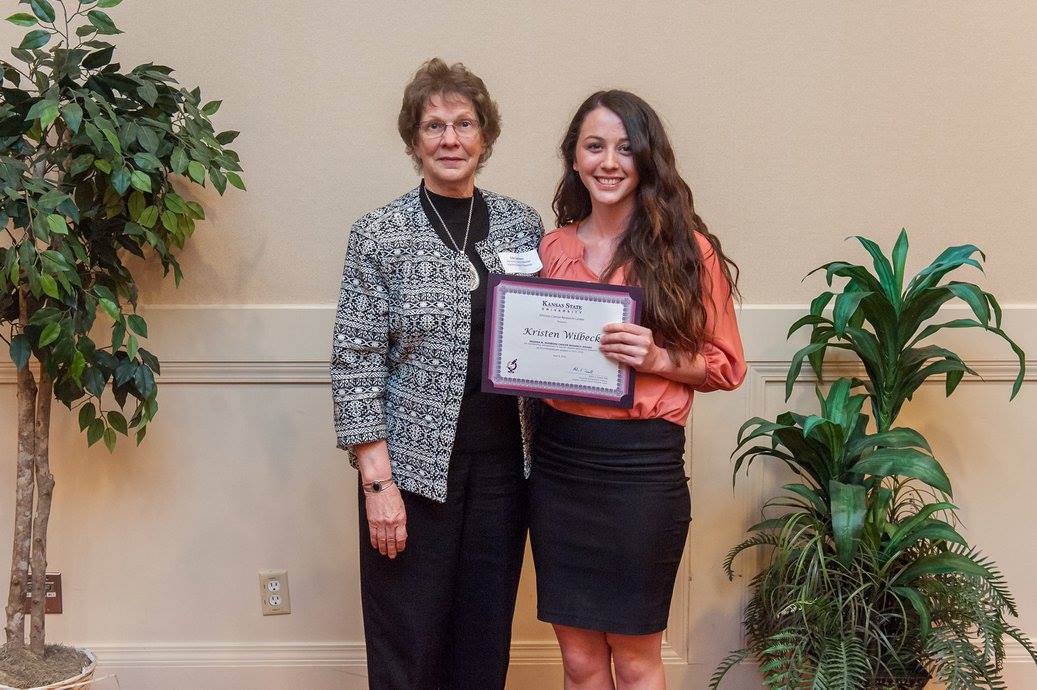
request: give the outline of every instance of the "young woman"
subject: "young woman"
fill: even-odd
[[[673,151],[657,113],[640,98],[622,90],[593,93],[578,109],[561,145],[565,171],[553,201],[559,227],[541,242],[542,277],[641,286],[645,299],[641,325],[609,324],[600,339],[603,356],[637,371],[633,407],[622,409],[569,401],[548,400],[534,440],[531,486],[531,538],[537,575],[538,617],[553,625],[562,650],[566,689],[637,688],[641,690],[665,687],[660,645],[690,518],[690,501],[684,468],[685,426],[695,391],[734,390],[744,379],[745,363],[732,300],[734,266],[694,210],[692,193],[677,171]]]

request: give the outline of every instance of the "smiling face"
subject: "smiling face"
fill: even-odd
[[[469,98],[454,94],[433,94],[425,107],[414,140],[413,149],[420,161],[420,170],[429,191],[447,196],[469,196],[473,193],[475,174],[486,147],[481,132],[476,131],[474,135],[466,134],[466,129],[474,125],[477,131],[479,122],[475,107]],[[453,123],[453,126],[428,127],[430,123],[446,124]]]
[[[625,127],[620,117],[610,109],[600,106],[587,113],[581,125],[576,145],[573,166],[590,195],[592,204],[609,206],[628,205],[632,207],[636,199],[635,195],[639,182],[639,176]]]

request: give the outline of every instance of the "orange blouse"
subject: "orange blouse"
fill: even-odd
[[[699,233],[695,233],[704,259],[704,281],[709,280],[714,289],[708,291],[711,303],[706,305],[706,341],[701,352],[705,360],[706,377],[703,383],[695,387],[656,375],[637,372],[635,378],[633,407],[625,409],[568,400],[546,400],[553,408],[572,414],[609,419],[632,419],[661,418],[684,426],[689,415],[695,391],[733,390],[741,384],[747,372],[729,284],[722,272],[718,258],[708,240]],[[577,237],[575,224],[557,229],[546,235],[539,246],[543,266],[540,277],[600,283],[599,276],[584,263],[584,243]],[[609,284],[625,284],[625,270],[621,269],[610,278]]]

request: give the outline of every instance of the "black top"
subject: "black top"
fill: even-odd
[[[476,243],[487,239],[489,231],[489,214],[483,195],[476,189],[467,246],[463,244],[472,197],[459,198],[442,196],[426,190],[422,181],[420,197],[422,206],[432,226],[448,249],[465,247],[465,254],[475,267],[479,277],[479,285],[471,294],[471,325],[465,386],[455,439],[454,451],[464,453],[513,450],[521,455],[521,436],[516,396],[481,393],[488,271],[475,248]],[[443,227],[436,212],[440,214],[447,227]],[[436,207],[434,211],[425,193]],[[467,281],[459,289],[468,289]]]

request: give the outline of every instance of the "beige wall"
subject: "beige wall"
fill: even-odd
[[[70,419],[56,414],[54,450],[58,481],[51,565],[65,574],[65,613],[50,620],[54,639],[91,643],[126,688],[363,688],[363,652],[356,583],[353,477],[333,445],[324,361],[348,223],[417,182],[393,127],[402,85],[422,60],[433,55],[463,61],[485,78],[505,114],[505,130],[479,184],[536,204],[546,219],[559,165],[553,149],[578,102],[593,89],[616,86],[640,93],[663,114],[701,213],[742,268],[746,303],[740,317],[753,369],[738,393],[699,398],[690,439],[696,517],[671,619],[666,656],[674,687],[701,688],[717,660],[738,643],[743,582],[724,581],[718,564],[780,478],[761,473],[731,490],[727,456],[742,419],[784,410],[779,379],[792,347],[781,340],[797,309],[821,288],[799,277],[825,260],[861,255],[842,238],[861,231],[888,245],[902,225],[912,231],[912,270],[945,245],[975,241],[991,259],[983,284],[1010,305],[1005,325],[1032,355],[1037,348],[1037,287],[1031,277],[1033,220],[1037,213],[1037,11],[1034,3],[494,3],[271,3],[128,0],[111,12],[125,31],[117,55],[126,66],[149,60],[171,64],[185,83],[225,102],[216,125],[243,131],[237,143],[251,191],[221,199],[203,192],[210,214],[183,259],[186,278],[181,291],[147,278],[153,348],[165,360],[160,416],[143,447],[85,451]],[[1034,483],[1027,468],[1037,404],[1031,379],[1015,404],[1007,405],[1007,351],[984,340],[961,341],[988,381],[968,380],[950,402],[933,386],[907,413],[931,438],[957,486],[970,537],[1003,566],[1023,609],[1022,628],[1037,634],[1036,561],[1027,548]],[[517,621],[512,688],[554,687],[560,677],[550,631],[532,616],[535,593],[526,573]],[[293,597],[292,616],[259,617],[256,570],[288,567]],[[13,458],[13,372],[0,365],[0,434]],[[0,545],[9,536],[13,471],[0,474]],[[1037,676],[1014,647],[1009,687],[1037,687]],[[760,687],[748,666],[732,688]],[[16,43],[21,32],[5,24],[0,45]]]
[[[567,120],[582,99],[595,89],[616,86],[633,90],[654,104],[669,125],[682,169],[697,195],[700,212],[743,268],[745,293],[749,303],[802,303],[811,291],[797,279],[821,260],[847,252],[841,238],[862,231],[889,242],[906,225],[923,256],[947,244],[975,240],[995,258],[989,285],[1012,302],[1037,300],[1037,284],[1027,279],[1029,256],[1016,250],[1028,243],[1037,211],[1037,87],[1037,4],[1030,2],[643,2],[374,3],[327,0],[283,5],[243,0],[228,2],[128,0],[111,12],[126,31],[116,55],[128,66],[152,59],[175,67],[181,81],[225,102],[216,125],[243,132],[236,145],[245,163],[250,191],[212,205],[211,222],[184,256],[187,279],[178,293],[169,285],[146,293],[153,303],[329,303],[335,296],[345,232],[353,218],[407,190],[416,180],[394,128],[403,84],[422,60],[434,55],[465,62],[484,77],[504,112],[504,132],[480,184],[534,203],[550,223],[549,203],[560,168],[554,152]],[[6,22],[0,33],[7,45],[21,34]]]

